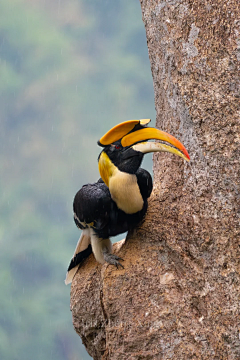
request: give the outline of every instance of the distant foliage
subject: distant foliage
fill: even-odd
[[[65,273],[79,235],[72,221],[72,198],[83,183],[95,181],[99,176],[97,166],[98,147],[96,142],[104,132],[117,123],[129,119],[154,117],[153,90],[143,23],[138,0],[121,0],[100,2],[96,0],[58,1],[0,0],[0,128],[1,186],[2,192],[0,226],[1,266],[0,281],[1,285],[0,300],[0,358],[5,360],[80,359],[79,354],[82,350],[82,359],[88,358],[84,349],[80,347],[78,336],[74,334],[69,307],[69,287],[64,286]]]

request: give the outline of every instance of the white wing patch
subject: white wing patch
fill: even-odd
[[[90,243],[91,238],[90,237],[90,230],[89,228],[83,230],[81,235],[79,239],[74,253],[72,258],[76,257],[75,256],[75,255],[84,250],[87,249]],[[75,275],[78,269],[78,265],[72,269],[68,272],[67,271],[65,282],[66,285],[72,282],[73,278]]]

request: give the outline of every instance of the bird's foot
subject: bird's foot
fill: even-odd
[[[124,270],[124,266],[119,262],[119,260],[124,261],[124,260],[116,255],[110,253],[106,250],[103,251],[104,260],[108,263],[117,267],[118,270],[118,266],[122,267]]]

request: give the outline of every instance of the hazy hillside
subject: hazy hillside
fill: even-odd
[[[72,198],[83,183],[95,181],[98,177],[97,159],[100,149],[96,142],[104,132],[117,123],[129,119],[155,117],[151,76],[144,30],[138,0],[99,1],[95,0],[53,0],[49,1],[31,0],[0,0],[0,94],[1,198],[1,225],[0,229],[1,265],[0,281],[1,285],[0,300],[0,358],[6,360],[42,360],[48,359],[69,360],[89,358],[72,327],[69,305],[69,288],[64,285],[65,272],[80,233],[72,221]]]

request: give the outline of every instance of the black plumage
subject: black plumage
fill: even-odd
[[[118,208],[116,204],[112,199],[109,189],[105,184],[101,178],[96,183],[84,185],[76,194],[73,202],[74,220],[77,227],[83,230],[91,227],[100,239],[105,239],[129,231],[142,221],[147,210],[148,204],[147,199],[150,195],[153,187],[151,175],[145,170],[140,167],[136,173],[138,186],[144,202],[143,207],[139,212],[132,214],[127,214]],[[92,246],[89,244],[88,248],[75,255],[68,268],[68,271],[80,264],[92,253]]]
[[[109,189],[101,179],[96,183],[84,185],[75,196],[73,206],[74,215],[74,220],[76,224],[80,229],[84,229],[90,226],[100,238],[105,239],[128,231],[136,226],[143,218],[147,210],[147,199],[150,195],[152,190],[152,178],[148,171],[140,168],[136,173],[138,186],[144,202],[143,208],[138,212],[134,214],[127,214],[118,208],[116,204],[112,199]]]

